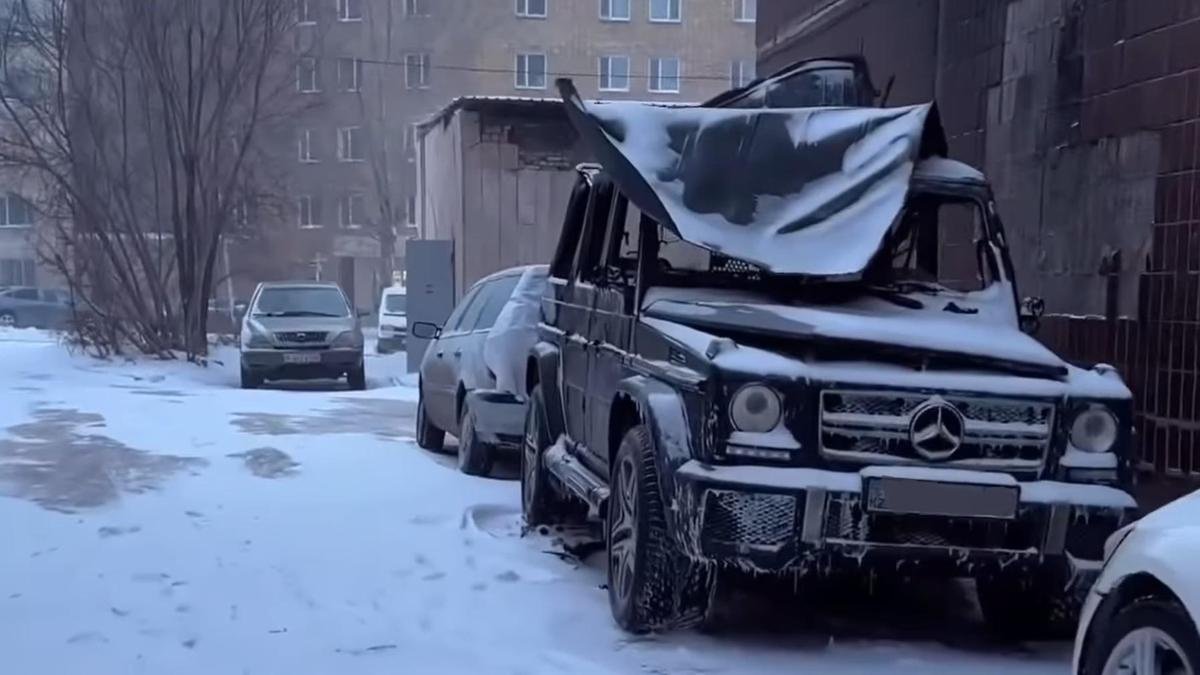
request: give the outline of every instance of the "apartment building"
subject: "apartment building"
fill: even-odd
[[[614,99],[697,101],[753,79],[756,0],[297,0],[295,97],[300,111],[278,125],[275,147],[278,180],[286,195],[282,210],[271,211],[281,222],[264,244],[236,246],[230,271],[241,295],[261,277],[306,276],[337,280],[353,293],[360,307],[372,306],[378,288],[404,269],[404,239],[418,235],[415,166],[415,126],[457,97],[467,95],[554,97],[553,82],[559,76],[573,77],[584,96]]]

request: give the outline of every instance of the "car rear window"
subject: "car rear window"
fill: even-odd
[[[254,314],[258,316],[278,316],[345,317],[349,315],[349,308],[343,295],[339,289],[331,287],[315,287],[291,287],[267,288],[262,291],[256,304]]]

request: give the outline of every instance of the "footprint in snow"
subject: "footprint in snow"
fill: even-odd
[[[103,526],[98,529],[98,535],[102,538],[108,538],[137,533],[141,531],[141,526],[120,527],[116,526]]]
[[[445,578],[446,574],[442,572],[436,572],[425,575],[422,579],[425,581],[434,581],[439,580]]]
[[[85,644],[108,643],[109,641],[107,637],[100,633],[95,631],[88,631],[75,634],[68,638],[66,642],[69,644]]]
[[[512,570],[508,570],[498,574],[495,577],[497,581],[506,582],[515,582],[521,579],[520,575],[516,572]]]

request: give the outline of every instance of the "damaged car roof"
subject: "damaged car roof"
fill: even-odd
[[[945,136],[933,104],[894,108],[819,108],[779,109],[664,108],[628,103],[584,103],[569,80],[558,80],[569,118],[592,152],[627,197],[644,212],[691,243],[755,264],[774,273],[849,278],[860,274],[876,254],[903,207],[917,160],[946,153]]]

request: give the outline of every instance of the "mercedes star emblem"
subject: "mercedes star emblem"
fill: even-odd
[[[965,429],[965,421],[963,415],[951,404],[939,397],[934,397],[920,405],[911,415],[909,433],[912,446],[919,455],[928,460],[939,461],[949,459],[962,445]]]

